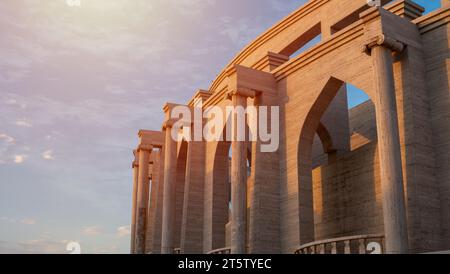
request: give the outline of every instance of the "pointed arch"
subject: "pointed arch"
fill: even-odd
[[[319,137],[321,141],[323,147],[323,151],[326,153],[332,153],[336,151],[336,150],[333,145],[333,141],[331,135],[328,130],[321,121],[319,124],[317,128],[317,134]]]
[[[308,243],[314,240],[314,214],[313,201],[312,178],[311,170],[312,164],[312,147],[315,135],[320,125],[321,118],[333,100],[344,83],[344,82],[331,76],[317,98],[317,99],[312,106],[306,118],[300,133],[298,151],[298,191],[299,221],[299,234],[300,244]],[[326,131],[322,131],[322,137],[326,139]]]

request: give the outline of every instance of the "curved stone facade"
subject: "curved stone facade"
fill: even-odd
[[[450,153],[449,28],[450,8],[449,1],[443,1],[440,9],[422,17],[423,8],[409,0],[395,1],[382,1],[383,7],[371,7],[366,0],[311,0],[260,36],[240,52],[218,76],[208,90],[198,90],[186,106],[193,111],[214,107],[224,110],[228,106],[278,107],[279,147],[275,152],[262,152],[263,141],[175,141],[170,134],[174,122],[172,112],[179,104],[168,104],[163,108],[166,116],[160,132],[143,130],[139,132],[139,146],[135,152],[134,171],[132,253],[227,253],[291,253],[308,251],[320,253],[364,253],[370,238],[380,238],[381,251],[386,253],[427,252],[450,249]],[[366,92],[372,100],[348,110],[346,84],[350,84]],[[317,36],[320,42],[296,56],[297,51]],[[223,135],[231,131],[232,127],[225,126]],[[209,123],[207,118],[199,124]]]

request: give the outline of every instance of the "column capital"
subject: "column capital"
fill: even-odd
[[[140,130],[138,134],[139,138],[139,144],[146,144],[151,145],[155,148],[161,148],[164,144],[164,133],[161,131],[144,130]]]
[[[168,103],[170,102],[166,103],[165,104],[163,107],[164,114],[165,112],[166,114],[171,112],[172,109],[178,106],[181,106],[181,104],[173,103]]]
[[[138,161],[132,161],[132,167],[133,169],[139,167],[139,165]]]
[[[144,144],[140,144],[137,149],[138,152],[145,151],[149,152],[150,153],[152,152],[153,148],[153,146],[152,145]]]
[[[133,162],[137,162],[139,158],[138,149],[134,149],[133,152],[134,159]]]
[[[402,53],[405,47],[405,44],[393,38],[387,36],[383,34],[380,34],[366,41],[361,50],[369,55],[370,55],[372,48],[376,47],[377,46],[381,46],[389,49],[397,53]]]
[[[206,102],[212,95],[213,94],[209,91],[203,90],[198,90],[195,94],[191,99],[188,104],[188,106],[193,108],[203,106],[204,102]]]
[[[241,88],[233,90],[227,92],[225,98],[226,96],[226,100],[230,100],[234,97],[232,96],[239,96],[247,98],[254,98],[256,97],[261,93],[254,90],[246,88]]]
[[[175,125],[175,123],[179,121],[179,119],[177,119],[171,118],[173,119],[169,119],[164,122],[162,128],[163,130],[170,129]]]

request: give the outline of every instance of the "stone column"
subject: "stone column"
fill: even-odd
[[[203,231],[204,199],[205,177],[205,146],[204,142],[198,141],[194,141],[194,133],[191,131],[191,140],[188,144],[187,151],[184,200],[181,233],[181,241],[180,246],[182,254],[201,254],[203,249]]]
[[[176,200],[176,185],[177,141],[172,138],[171,134],[173,122],[169,120],[164,124],[165,136],[165,146],[164,169],[164,187],[163,202],[162,231],[161,254],[172,254],[175,248],[174,237],[174,231]]]
[[[132,203],[132,210],[131,231],[131,236],[130,253],[133,254],[137,251],[135,250],[136,232],[136,212],[137,202],[138,182],[138,163],[135,159],[132,164],[133,174],[133,182]],[[135,154],[136,156],[136,152],[135,150]]]
[[[147,212],[149,196],[149,167],[150,155],[152,151],[153,147],[150,145],[140,145],[138,149],[139,159],[138,175],[137,200],[136,230],[136,235],[135,248],[137,254],[145,254],[145,239],[147,220]]]
[[[153,179],[157,186],[156,192],[154,197],[155,207],[155,214],[152,223],[154,226],[154,230],[152,243],[153,245],[152,250],[154,254],[161,254],[162,225],[162,213],[163,209],[164,175],[164,148],[161,148],[155,155],[158,159],[158,173],[157,171],[158,177]]]
[[[395,85],[393,71],[393,62],[392,51],[399,52],[403,51],[403,45],[397,41],[381,35],[373,43],[368,46],[373,61],[374,77],[375,99],[378,141],[378,147],[380,163],[381,180],[384,226],[386,241],[386,252],[395,254],[402,253],[408,253],[408,236],[404,192],[401,154],[397,111]]]
[[[232,115],[232,132],[233,137],[232,144],[231,177],[231,201],[232,205],[231,214],[231,254],[246,254],[247,214],[247,149],[246,134],[244,141],[237,139],[238,133],[238,120],[242,118],[238,117],[237,112]],[[239,107],[247,108],[247,97],[255,97],[255,92],[248,90],[242,91],[234,91],[227,94],[228,98],[232,100],[232,104],[234,108]],[[244,129],[246,129],[246,118],[244,121]]]

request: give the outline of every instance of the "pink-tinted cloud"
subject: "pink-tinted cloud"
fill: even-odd
[[[81,7],[69,7],[64,0],[2,0],[0,4],[0,117],[0,216],[38,216],[39,224],[26,226],[33,238],[25,239],[15,226],[23,225],[18,221],[0,226],[0,241],[9,238],[8,243],[0,244],[0,252],[6,250],[36,253],[49,252],[66,252],[62,239],[84,237],[83,250],[90,252],[129,252],[128,227],[123,225],[130,221],[131,173],[129,167],[139,128],[160,130],[163,114],[161,107],[166,101],[186,103],[198,88],[208,88],[213,79],[236,53],[247,43],[302,2],[297,0],[132,0],[81,0]],[[41,230],[43,226],[51,227],[50,236],[41,241]],[[80,229],[80,224],[93,224],[99,225]]]

